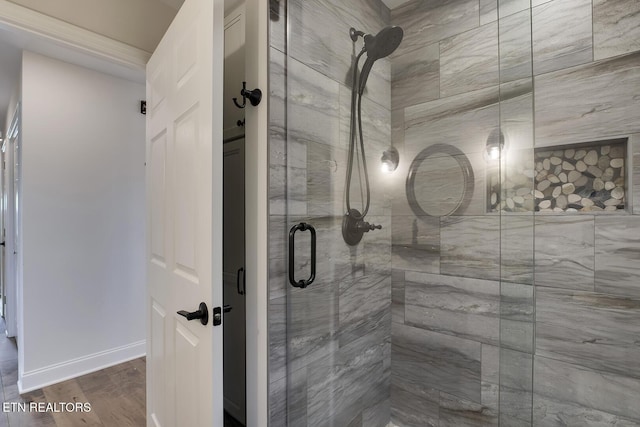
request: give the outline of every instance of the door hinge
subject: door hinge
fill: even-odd
[[[147,101],[143,100],[141,101],[140,102],[140,113],[144,115],[146,115],[147,108],[146,106],[146,102]]]

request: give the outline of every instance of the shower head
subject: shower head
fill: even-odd
[[[374,36],[370,34],[364,35],[364,46],[363,50],[367,52],[367,58],[364,64],[360,75],[359,92],[360,96],[363,93],[368,76],[375,61],[382,58],[386,57],[395,51],[402,41],[404,33],[402,28],[398,26],[388,26],[381,30],[378,34]]]
[[[401,27],[397,26],[388,26],[383,29],[375,36],[368,34],[364,36],[364,49],[366,50],[368,58],[375,60],[386,57],[396,50],[403,38],[403,31]]]

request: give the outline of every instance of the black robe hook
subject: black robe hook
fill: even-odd
[[[243,87],[240,93],[243,99],[242,104],[237,103],[237,98],[233,98],[233,102],[239,109],[245,109],[247,97],[248,98],[252,106],[256,106],[260,103],[262,98],[262,94],[261,90],[257,88],[252,90],[246,90],[246,82],[243,81]]]

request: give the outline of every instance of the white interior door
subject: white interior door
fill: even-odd
[[[148,284],[147,405],[148,425],[168,427],[187,426],[223,426],[222,326],[214,326],[214,307],[222,307],[222,164],[223,0],[186,0],[147,65],[147,144],[146,153],[147,199],[147,278]],[[207,305],[209,318],[205,325],[199,319],[188,320],[177,311],[197,312],[202,301]]]

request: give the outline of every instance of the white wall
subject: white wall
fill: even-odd
[[[143,85],[24,51],[22,70],[22,185],[23,323],[20,331],[23,357],[19,386],[25,391],[144,354],[145,325],[144,308],[145,289],[144,280],[144,116],[138,112],[139,100],[144,99],[145,89]]]

